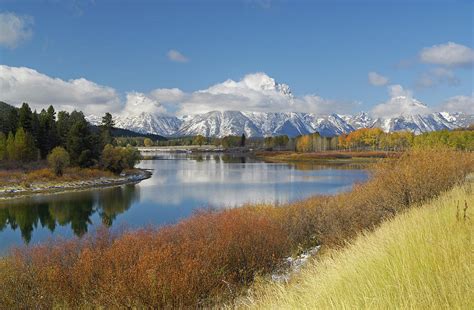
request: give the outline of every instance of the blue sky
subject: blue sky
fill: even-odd
[[[473,18],[474,6],[472,1],[194,1],[0,1],[0,12],[29,18],[30,35],[14,46],[0,45],[0,64],[12,67],[28,67],[50,77],[65,80],[83,78],[116,91],[121,101],[125,101],[127,92],[151,93],[154,89],[177,88],[188,94],[231,79],[238,81],[249,73],[264,72],[275,80],[289,85],[295,96],[313,94],[335,102],[344,102],[348,110],[371,110],[374,105],[387,101],[390,96],[387,89],[390,85],[399,84],[416,98],[430,106],[436,106],[455,96],[473,97],[473,75],[472,62],[467,61],[461,65],[419,60],[422,49],[451,42],[473,50]],[[388,82],[378,86],[369,83],[368,72],[375,72],[387,78]],[[171,60],[168,55],[171,49],[178,52],[178,61]]]

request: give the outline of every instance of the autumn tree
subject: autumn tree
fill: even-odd
[[[33,160],[37,159],[38,151],[35,146],[34,141],[32,136],[21,127],[20,126],[15,135],[14,150],[14,154],[15,159],[24,162]]]
[[[7,156],[8,160],[14,160],[16,159],[15,148],[15,137],[13,133],[11,132],[9,132],[7,140],[6,145]]]
[[[62,176],[65,168],[70,165],[70,158],[68,152],[62,147],[55,147],[48,156],[47,159],[48,163],[50,167],[57,176]]]
[[[100,164],[103,169],[108,170],[114,173],[121,173],[125,169],[131,169],[141,160],[141,156],[137,149],[130,147],[115,147],[110,144],[105,146],[101,156]]]
[[[144,141],[144,146],[146,147],[150,147],[154,145],[153,141],[151,139],[147,138],[145,138]]]
[[[7,155],[6,143],[7,141],[5,134],[2,132],[0,132],[0,160],[2,160],[6,159]]]
[[[205,143],[206,139],[205,137],[201,135],[198,135],[193,138],[193,144],[196,145],[202,146]]]

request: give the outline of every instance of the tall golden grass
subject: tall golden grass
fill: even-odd
[[[458,187],[420,208],[414,208],[384,223],[373,232],[363,233],[342,250],[331,251],[312,261],[287,284],[259,281],[254,285],[253,294],[241,300],[236,308],[269,309],[452,309],[472,309],[474,305],[474,295],[473,240],[474,228],[473,221],[474,193],[472,183]]]
[[[251,284],[256,275],[267,273],[279,266],[283,258],[311,245],[320,244],[325,248],[339,247],[362,230],[371,229],[384,220],[411,206],[428,200],[462,182],[468,173],[474,171],[474,154],[458,152],[446,149],[424,150],[411,151],[396,159],[382,162],[375,167],[372,179],[365,184],[357,184],[351,192],[332,196],[319,196],[282,207],[263,205],[249,206],[221,211],[202,211],[177,224],[158,229],[145,229],[114,235],[104,229],[81,239],[57,241],[28,248],[17,249],[2,260],[0,271],[0,308],[21,307],[25,308],[42,307],[156,307],[187,307],[206,306],[233,299]]]

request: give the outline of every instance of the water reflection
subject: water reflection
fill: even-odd
[[[69,225],[76,236],[81,236],[88,231],[88,226],[92,224],[91,218],[94,214],[98,214],[103,224],[110,227],[118,215],[128,210],[134,201],[139,198],[139,192],[135,185],[127,185],[119,187],[111,188],[91,192],[91,191],[69,193],[40,197],[33,197],[25,199],[8,201],[0,204],[0,231],[10,228],[12,230],[19,229],[22,237],[25,243],[29,243],[32,237],[32,231],[39,227],[47,228],[50,232],[54,232],[58,226],[65,226]]]
[[[0,254],[12,246],[24,243],[36,244],[52,237],[70,238],[74,235],[81,236],[90,230],[103,224],[114,227],[140,228],[150,225],[157,226],[174,223],[190,215],[196,209],[210,207],[221,208],[237,206],[246,203],[269,203],[282,204],[317,194],[331,194],[350,189],[353,184],[367,179],[367,172],[359,167],[337,165],[333,166],[304,163],[300,164],[266,163],[251,157],[212,153],[206,154],[185,154],[156,153],[147,155],[150,160],[143,160],[140,167],[154,171],[152,177],[137,184],[107,189],[94,189],[89,191],[30,197],[15,200],[0,202]]]

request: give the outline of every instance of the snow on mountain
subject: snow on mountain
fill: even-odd
[[[122,114],[114,116],[116,127],[127,129],[142,133],[151,133],[166,136],[189,136],[200,135],[212,137],[223,137],[229,135],[239,135],[244,134],[248,137],[259,137],[281,135],[295,136],[317,132],[324,136],[332,136],[350,132],[357,129],[378,127],[387,132],[400,131],[410,131],[418,134],[431,131],[464,127],[474,122],[474,116],[461,113],[438,112],[423,115],[419,114],[413,115],[402,115],[394,117],[384,117],[374,118],[364,112],[354,115],[343,115],[333,114],[324,116],[308,113],[282,112],[271,112],[212,111],[208,113],[179,117],[143,112],[137,115],[126,116]],[[91,123],[99,124],[102,118],[91,115],[86,117]]]
[[[237,111],[226,111],[222,112],[218,111],[214,111],[199,115],[197,115],[188,119],[174,135],[175,136],[190,136],[199,134],[205,136],[221,137],[229,135],[240,135],[244,133],[248,137],[261,135],[261,131],[241,112]]]
[[[183,122],[182,120],[174,116],[168,116],[160,114],[154,114],[145,112],[139,113],[141,114],[127,116],[122,114],[114,115],[113,118],[115,123],[115,127],[126,129],[141,133],[149,133],[166,136],[171,136],[177,132]],[[95,125],[100,124],[102,118],[94,115],[85,116],[89,122]]]

